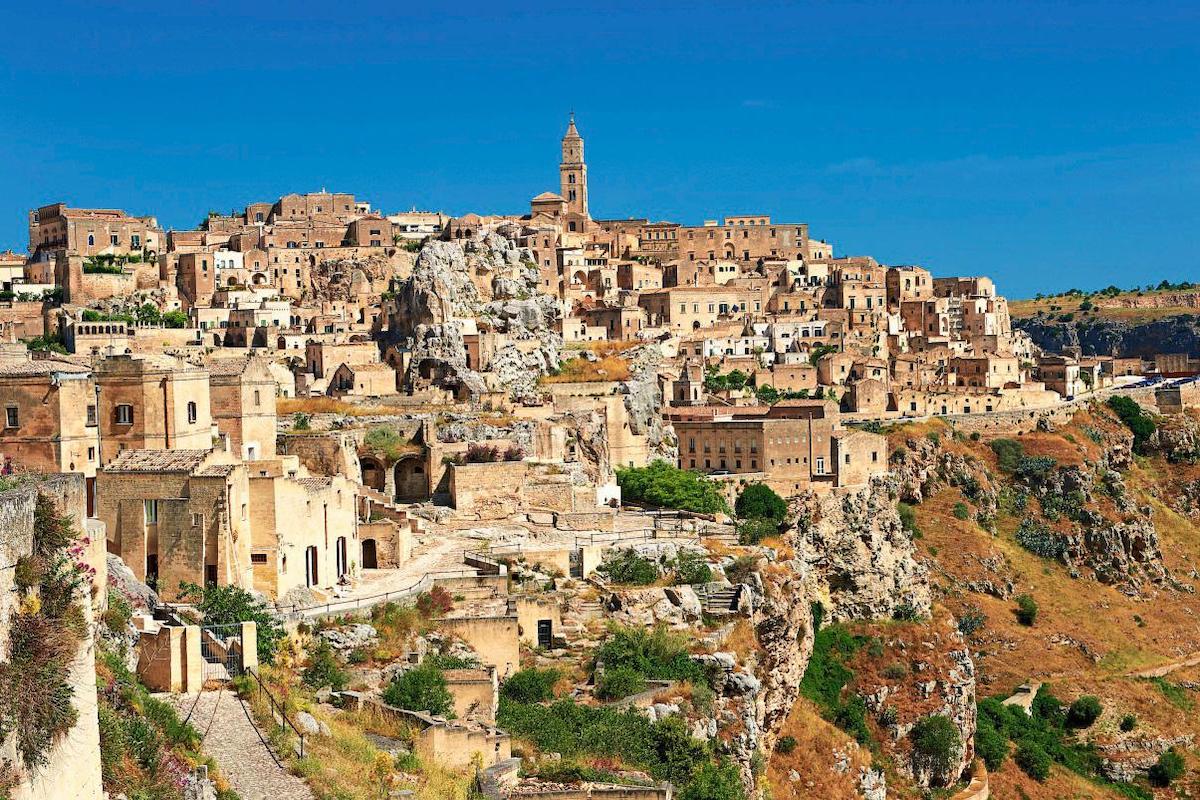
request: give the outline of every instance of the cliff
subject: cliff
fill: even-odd
[[[1068,347],[1079,347],[1084,355],[1108,355],[1122,357],[1151,357],[1157,353],[1187,353],[1193,356],[1200,355],[1200,315],[1185,314],[1144,322],[1088,318],[1077,314],[1069,321],[1040,317],[1013,320],[1013,327],[1028,334],[1036,345],[1044,350],[1057,353]]]

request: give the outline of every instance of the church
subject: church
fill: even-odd
[[[543,224],[560,226],[564,231],[585,234],[592,222],[588,207],[588,187],[587,168],[584,158],[584,140],[577,130],[573,112],[570,116],[567,130],[562,140],[562,159],[559,167],[560,175],[560,193],[543,192],[532,199],[530,223],[534,225]]]

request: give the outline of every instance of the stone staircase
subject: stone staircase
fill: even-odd
[[[704,613],[714,616],[718,616],[734,614],[738,613],[741,586],[715,586],[709,585],[697,590]]]

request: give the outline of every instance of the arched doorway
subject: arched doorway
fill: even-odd
[[[422,458],[416,455],[411,455],[403,458],[395,464],[394,469],[396,500],[400,502],[416,502],[429,498],[429,490],[427,473]]]
[[[362,483],[365,485],[382,492],[386,490],[386,471],[382,463],[377,458],[370,456],[362,456],[360,459],[360,466],[362,473]]]
[[[362,550],[362,565],[363,569],[378,569],[378,563],[376,541],[373,539],[364,539],[361,544]]]

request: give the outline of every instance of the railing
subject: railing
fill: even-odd
[[[246,674],[252,675],[256,683],[258,694],[266,696],[274,715],[283,720],[283,724],[292,730],[298,738],[299,744],[299,758],[304,759],[304,735],[288,717],[282,704],[277,701],[259,675],[255,668],[254,670],[246,670]]]
[[[343,610],[348,611],[371,607],[381,602],[386,602],[391,599],[407,599],[431,586],[435,580],[466,577],[481,577],[478,570],[456,570],[452,571],[429,572],[402,588],[364,597],[336,600],[310,606],[276,606],[275,611],[278,616],[312,616],[331,613]]]

